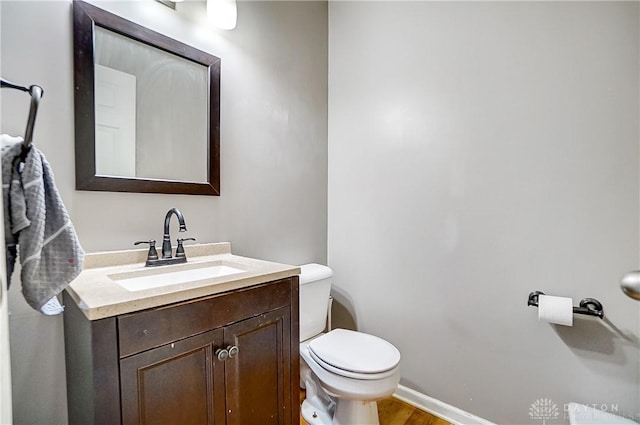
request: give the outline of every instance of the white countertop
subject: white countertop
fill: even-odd
[[[228,242],[218,243],[191,245],[185,247],[188,262],[184,264],[149,267],[144,266],[148,249],[92,253],[85,255],[84,270],[69,286],[66,290],[90,321],[211,295],[298,275],[300,271],[300,267],[233,255]],[[114,281],[110,276],[117,275],[141,273],[159,274],[191,267],[195,268],[209,262],[214,262],[233,267],[244,271],[235,274],[135,291],[129,291]]]

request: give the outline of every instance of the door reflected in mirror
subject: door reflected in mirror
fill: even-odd
[[[76,188],[82,190],[96,190],[219,195],[219,58],[198,50],[145,28],[84,2],[76,0],[74,4],[74,38],[76,145]]]

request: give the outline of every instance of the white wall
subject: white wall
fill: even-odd
[[[639,14],[636,2],[337,2],[329,5],[329,265],[335,269],[335,289],[355,314],[359,328],[390,340],[402,351],[402,384],[487,419],[506,424],[541,423],[529,417],[529,408],[538,398],[549,398],[561,408],[570,401],[603,404],[640,419],[639,380],[638,304],[624,296],[619,288],[619,276],[639,266]],[[537,310],[527,306],[527,295],[534,290],[575,298],[594,297],[602,301],[609,322],[577,317],[572,329],[537,322]]]
[[[9,331],[8,316],[9,312],[8,305],[8,294],[6,288],[6,272],[4,259],[0,259],[0,279],[2,287],[0,290],[1,294],[0,305],[0,424],[12,424],[12,405],[11,382],[11,371],[9,341]],[[2,229],[0,233],[4,234]]]
[[[75,191],[73,113],[72,5],[70,1],[1,1],[1,76],[21,84],[39,84],[45,89],[35,129],[35,144],[45,153],[55,172],[56,181],[84,248],[89,251],[130,248],[135,240],[153,238],[161,240],[164,215],[170,207],[178,207],[183,213],[191,236],[201,242],[230,241],[236,254],[295,264],[314,261],[326,263],[327,131],[327,4],[320,2],[238,2],[238,27],[230,32],[216,31],[202,23],[205,11],[203,1],[180,5],[177,12],[155,2],[106,2],[99,5],[221,58],[221,197],[178,195],[128,194]],[[22,300],[15,278],[11,290],[11,334],[15,424],[62,424],[66,422],[66,407],[62,319],[44,317],[29,309]],[[1,132],[23,134],[30,99],[25,94],[2,89]]]
[[[329,262],[336,272],[336,288],[352,306],[361,329],[381,335],[396,344],[403,353],[403,384],[501,424],[534,422],[528,416],[530,403],[545,396],[560,405],[570,400],[619,406],[621,413],[638,414],[638,305],[619,292],[618,278],[639,265],[638,185],[638,3],[332,2],[329,15]],[[239,2],[238,29],[227,33],[207,29],[154,2],[108,3],[112,11],[135,14],[142,23],[222,57],[222,198],[79,192],[74,190],[71,2],[1,1],[1,76],[23,84],[38,83],[45,88],[34,140],[51,161],[59,187],[86,250],[125,249],[135,240],[159,236],[165,210],[176,205],[185,215],[190,233],[202,242],[229,240],[236,253],[292,263],[326,260],[327,5],[317,3]],[[11,291],[15,424],[65,423],[64,366],[60,318],[43,318],[23,306],[15,284]],[[538,289],[557,295],[600,298],[610,323],[582,318],[569,330],[536,322],[536,310],[525,305],[528,292]],[[2,90],[1,132],[22,133],[26,120],[28,97]],[[205,9],[196,3],[184,6],[190,20]]]
[[[0,424],[12,424],[11,371],[9,341],[9,331],[8,316],[9,312],[8,303],[8,297],[6,277],[6,266],[4,258],[0,258]],[[0,226],[0,237],[4,240],[4,226]],[[2,10],[0,7],[0,22],[1,20]],[[0,197],[0,206],[2,206],[2,200]],[[0,70],[1,68],[1,56],[0,58]],[[1,115],[1,104],[0,106],[0,117]],[[2,179],[0,174],[0,184]],[[3,211],[0,216],[4,216]],[[4,211],[3,206],[0,210]]]
[[[8,294],[6,284],[6,271],[4,258],[0,258],[0,263],[0,424],[12,424],[12,405],[11,382],[11,371],[9,341],[9,325],[8,316],[9,312],[8,303]],[[4,229],[0,229],[0,236],[4,236]],[[0,198],[0,207],[3,201]]]

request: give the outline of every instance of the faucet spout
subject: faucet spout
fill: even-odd
[[[172,258],[171,242],[170,235],[170,225],[171,217],[175,214],[178,220],[179,224],[179,232],[183,232],[187,230],[186,227],[183,215],[177,208],[171,208],[167,213],[165,217],[164,224],[164,231],[162,249],[162,258]]]

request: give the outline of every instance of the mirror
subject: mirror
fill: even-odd
[[[83,1],[75,0],[73,4],[74,26],[74,80],[76,175],[76,190],[213,195],[219,195],[220,59],[124,19]]]

